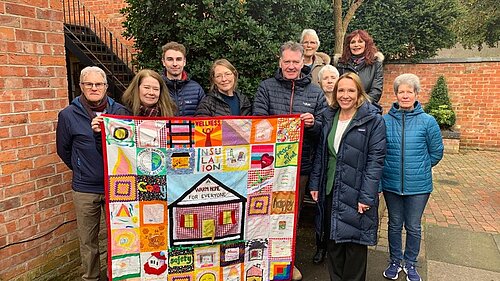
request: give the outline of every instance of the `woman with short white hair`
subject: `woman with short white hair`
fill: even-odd
[[[304,29],[301,34],[300,43],[304,49],[304,65],[309,67],[312,80],[315,84],[319,85],[318,74],[321,68],[326,65],[330,64],[330,57],[326,54],[321,52],[317,52],[320,45],[320,41],[318,36],[315,30],[311,29]]]

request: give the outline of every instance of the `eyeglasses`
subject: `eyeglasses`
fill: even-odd
[[[224,77],[228,78],[233,76],[233,73],[231,72],[227,72],[222,74],[217,74],[213,77],[217,80],[220,80],[224,78]]]
[[[91,89],[95,86],[98,89],[102,89],[108,84],[104,83],[94,83],[86,82],[82,82],[81,85],[86,89]]]

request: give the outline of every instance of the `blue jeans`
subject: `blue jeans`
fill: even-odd
[[[400,262],[404,260],[406,264],[416,264],[420,249],[421,237],[421,221],[424,210],[430,195],[430,193],[414,195],[400,195],[393,193],[384,191],[384,196],[388,210],[389,219],[388,226],[388,234],[390,258],[391,260]],[[406,243],[403,257],[402,244],[402,228],[404,224],[406,232]]]

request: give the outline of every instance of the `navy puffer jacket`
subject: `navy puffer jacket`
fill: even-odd
[[[69,169],[73,170],[72,186],[74,190],[79,192],[104,194],[104,173],[103,158],[98,146],[101,138],[101,134],[96,134],[92,131],[91,124],[91,119],[84,108],[80,101],[80,97],[76,97],[68,106],[59,113],[56,134],[57,153]],[[108,97],[108,105],[104,113],[118,115],[130,115],[130,112],[122,105]]]
[[[314,149],[317,143],[319,134],[321,129],[321,117],[322,113],[326,108],[326,100],[322,90],[316,85],[311,83],[311,76],[303,73],[301,78],[294,80],[288,80],[284,78],[279,68],[274,77],[265,80],[260,83],[253,104],[253,115],[260,116],[311,113],[315,119],[315,124],[311,127],[305,128],[302,147],[301,164],[301,175],[308,175],[312,168],[312,162],[314,155]]]
[[[190,80],[186,72],[183,72],[181,80],[171,80],[167,78],[164,71],[162,76],[166,84],[172,99],[175,103],[178,109],[177,114],[179,116],[192,116],[194,115],[199,104],[205,95],[205,93],[201,86],[197,82]]]
[[[378,219],[378,187],[382,173],[386,149],[386,128],[379,108],[366,101],[358,110],[344,133],[337,155],[336,171],[332,197],[332,214],[324,214],[328,159],[328,135],[331,130],[337,109],[328,109],[324,115],[324,122],[313,168],[310,178],[309,188],[313,191],[318,191],[318,199],[319,213],[317,219],[323,222],[323,215],[330,217],[331,231],[328,235],[329,239],[334,240],[338,243],[351,242],[366,245],[375,245],[377,241]],[[372,207],[362,214],[358,213],[358,202]],[[317,232],[322,235],[322,227]]]
[[[392,192],[401,195],[412,195],[428,193],[432,192],[433,188],[432,179],[432,167],[436,165],[443,157],[443,143],[441,133],[438,125],[435,119],[424,112],[419,102],[416,102],[413,111],[401,111],[398,104],[394,103],[389,113],[384,116],[387,128],[387,154],[384,166],[382,182],[382,190]]]

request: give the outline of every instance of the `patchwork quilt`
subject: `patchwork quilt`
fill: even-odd
[[[102,135],[105,171],[108,235],[108,272],[112,280],[224,281],[291,280],[294,258],[298,179],[303,127],[298,115],[259,117],[222,117],[206,119],[198,118],[153,118],[104,115]]]

